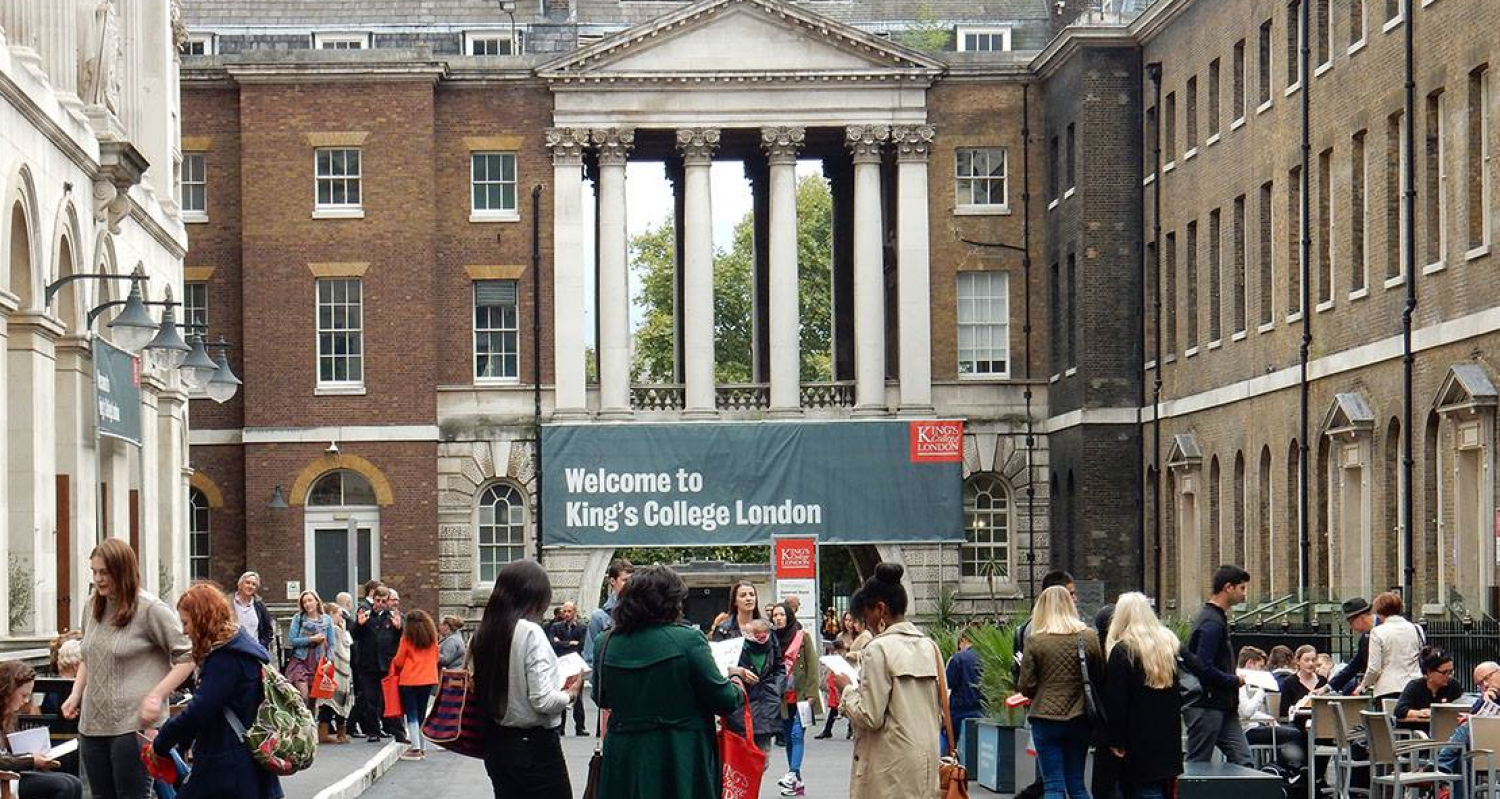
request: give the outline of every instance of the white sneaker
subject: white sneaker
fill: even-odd
[[[801,796],[805,795],[804,783],[794,775],[790,775],[793,781],[788,785],[782,785],[780,792],[780,796],[788,797]]]
[[[783,788],[790,788],[799,783],[799,781],[795,773],[789,772],[777,781],[777,785]]]

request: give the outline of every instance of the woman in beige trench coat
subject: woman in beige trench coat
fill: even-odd
[[[939,730],[941,715],[938,675],[940,656],[937,646],[904,617],[908,601],[901,579],[904,569],[898,564],[880,563],[874,574],[851,600],[851,608],[876,635],[864,649],[860,661],[860,681],[857,686],[841,674],[837,679],[841,695],[841,708],[856,731],[850,793],[851,799],[924,799],[938,796]]]

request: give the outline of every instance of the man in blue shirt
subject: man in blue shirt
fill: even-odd
[[[597,669],[594,659],[594,647],[600,635],[613,626],[611,613],[618,602],[619,595],[633,572],[633,566],[628,560],[614,559],[608,567],[609,595],[602,607],[594,610],[590,616],[583,644],[582,658],[593,668]]]
[[[958,640],[958,650],[950,659],[946,668],[946,675],[949,691],[949,711],[958,741],[956,750],[962,752],[965,741],[963,720],[983,717],[982,698],[980,688],[982,665],[977,652],[973,649],[969,630],[964,630]],[[947,749],[946,732],[942,731],[943,749]]]

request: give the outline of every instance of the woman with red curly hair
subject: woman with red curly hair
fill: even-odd
[[[198,689],[185,709],[162,727],[152,746],[158,755],[168,756],[173,748],[192,748],[194,768],[178,795],[179,799],[279,799],[284,795],[276,776],[259,767],[225,715],[232,712],[244,728],[252,725],[264,695],[260,671],[271,660],[265,648],[242,630],[225,594],[213,584],[199,583],[189,588],[176,604],[183,627],[191,643],[193,660],[198,665]]]

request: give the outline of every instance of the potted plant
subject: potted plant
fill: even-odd
[[[988,789],[1003,793],[1014,793],[1029,783],[1034,769],[1034,758],[1027,754],[1028,737],[1025,731],[1025,714],[1023,709],[1006,707],[1005,700],[1015,693],[1014,670],[1015,659],[1014,622],[1000,625],[976,628],[971,631],[971,643],[979,655],[983,670],[980,689],[987,717],[966,721],[964,761],[972,778]]]

